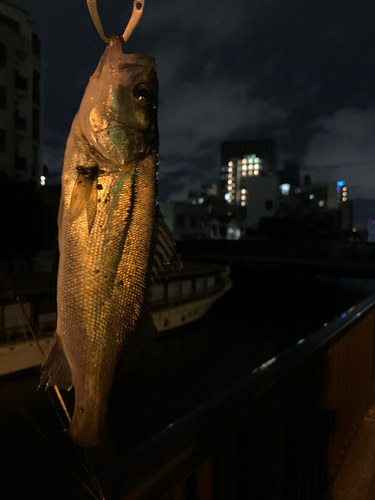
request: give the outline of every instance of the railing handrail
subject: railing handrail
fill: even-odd
[[[375,305],[375,294],[373,294],[327,325],[291,346],[273,358],[257,368],[231,387],[206,402],[169,426],[119,461],[119,469],[121,481],[117,491],[116,500],[154,499],[164,497],[169,490],[189,473],[233,434],[245,423],[261,396],[270,389],[275,389],[291,375],[314,360],[322,351],[326,351],[367,314]]]

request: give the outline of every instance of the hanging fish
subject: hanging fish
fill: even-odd
[[[62,179],[62,191],[58,221],[60,258],[58,274],[57,297],[58,316],[55,345],[42,369],[41,383],[67,389],[73,385],[75,390],[75,408],[69,431],[71,437],[78,445],[90,447],[98,444],[105,422],[110,392],[117,360],[130,335],[147,336],[155,330],[149,308],[147,290],[151,279],[174,259],[175,251],[173,239],[160,213],[157,203],[158,135],[157,122],[157,99],[158,89],[155,58],[143,55],[125,55],[122,50],[122,38],[118,35],[113,35],[87,87],[67,141]]]

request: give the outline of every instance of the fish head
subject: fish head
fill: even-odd
[[[116,168],[124,171],[137,161],[142,159],[158,147],[157,109],[158,83],[156,73],[156,60],[151,56],[135,54],[123,54],[120,36],[114,35],[104,53],[95,72],[90,79],[78,113],[80,131],[87,142],[92,158],[109,169]]]

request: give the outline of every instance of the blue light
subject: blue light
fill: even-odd
[[[341,316],[341,318],[343,318],[347,317],[347,313],[343,313]]]
[[[230,199],[230,194],[228,193],[226,193],[224,197],[226,201],[229,201]]]
[[[345,184],[345,182],[343,181],[338,181],[337,183],[337,187],[343,187]]]

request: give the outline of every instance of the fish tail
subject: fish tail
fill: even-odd
[[[75,388],[75,407],[73,417],[69,429],[69,434],[73,441],[80,446],[85,447],[94,447],[99,444],[104,431],[108,405],[108,397],[106,393],[97,393],[94,398],[89,392],[84,390],[84,384]]]

